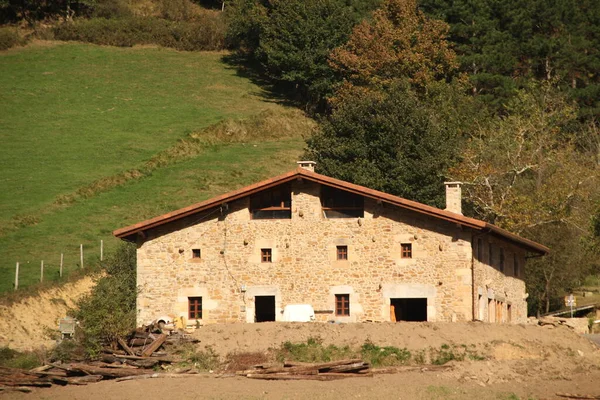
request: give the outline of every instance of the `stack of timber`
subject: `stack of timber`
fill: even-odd
[[[238,372],[235,374],[245,376],[252,379],[279,380],[313,380],[326,381],[361,376],[372,376],[369,364],[359,359],[348,359],[344,360],[316,364],[293,362],[287,361],[282,364],[268,364],[256,365],[251,369]]]
[[[51,363],[29,370],[0,367],[0,392],[16,391],[25,392],[31,392],[33,387],[50,387],[54,385],[84,385],[106,379],[125,380],[170,377],[183,377],[196,375],[188,369],[176,370],[169,373],[156,373],[152,368],[159,366],[166,369],[166,364],[182,361],[169,355],[165,345],[188,342],[194,343],[198,342],[183,333],[173,333],[169,336],[162,333],[154,333],[137,330],[130,335],[130,339],[117,338],[116,343],[121,349],[115,348],[104,348],[99,360],[86,362],[66,363]]]

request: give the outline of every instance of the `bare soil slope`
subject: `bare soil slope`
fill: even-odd
[[[93,277],[86,276],[81,279],[39,293],[39,295],[26,298],[9,306],[0,305],[0,347],[6,346],[21,351],[32,350],[43,346],[47,348],[51,347],[56,343],[51,337],[52,331],[56,332],[58,327],[58,321],[67,315],[67,311],[74,306],[75,302],[82,296],[89,293],[94,284]]]

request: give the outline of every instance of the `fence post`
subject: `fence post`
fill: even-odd
[[[103,240],[101,240],[100,243],[100,261],[103,261]]]
[[[63,263],[64,255],[62,252],[60,258],[60,264],[59,275],[62,279],[63,273]]]
[[[83,255],[83,244],[80,244],[80,268],[82,269],[84,268],[84,264],[83,261],[84,260]]]
[[[43,281],[44,269],[44,261],[42,260],[41,259],[40,275],[40,283],[44,282]]]
[[[18,289],[19,279],[19,262],[16,262],[15,280],[15,284],[14,282],[15,287],[14,290],[16,291]]]

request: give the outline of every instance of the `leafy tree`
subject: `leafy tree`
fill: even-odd
[[[414,87],[423,88],[435,81],[450,79],[457,68],[456,56],[445,39],[449,26],[441,21],[430,19],[417,9],[415,0],[386,0],[381,7],[373,13],[372,19],[365,20],[355,27],[350,38],[346,44],[334,50],[331,55],[331,63],[334,68],[350,85],[361,86],[382,87],[399,78],[407,79]]]
[[[305,157],[317,161],[319,171],[331,176],[428,204],[442,206],[444,202],[443,183],[446,171],[456,158],[458,138],[453,118],[448,118],[449,105],[445,103],[456,97],[447,86],[434,90],[429,101],[425,102],[409,88],[408,82],[398,80],[385,91],[371,91],[358,88],[342,102],[338,103],[327,120],[322,122],[321,131],[309,139]]]
[[[229,24],[228,39],[231,46],[238,48],[243,55],[261,66],[261,72],[270,80],[286,91],[293,99],[306,102],[310,106],[322,109],[325,97],[331,93],[331,88],[336,78],[327,61],[331,50],[345,42],[350,34],[352,27],[380,0],[363,1],[351,0],[235,0],[229,9]]]
[[[516,232],[520,232],[540,225],[565,222],[569,224],[575,202],[583,200],[595,183],[595,166],[592,160],[576,150],[572,143],[575,135],[570,131],[570,122],[576,119],[576,109],[546,84],[542,90],[522,90],[507,106],[507,115],[490,120],[475,130],[462,154],[462,162],[451,171],[452,177],[465,182],[464,190],[477,215],[486,220]]]
[[[528,263],[526,281],[530,295],[530,311],[538,313],[549,311],[555,299],[574,287],[593,267],[592,259],[585,243],[592,207],[600,194],[598,182],[598,166],[594,154],[577,150],[573,143],[578,135],[572,131],[571,122],[577,119],[576,107],[553,89],[549,83],[541,86],[519,91],[517,95],[506,107],[506,116],[493,118],[489,123],[480,125],[469,139],[460,163],[450,170],[450,176],[465,183],[463,190],[475,216],[550,246],[553,250],[549,256]]]

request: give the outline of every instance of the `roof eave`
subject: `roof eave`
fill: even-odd
[[[146,230],[192,215],[253,194],[260,191],[300,178],[306,178],[319,184],[323,184],[400,207],[423,214],[431,216],[480,231],[488,231],[520,245],[535,253],[543,255],[548,254],[550,249],[538,243],[524,238],[486,222],[402,198],[354,184],[309,171],[303,168],[297,169],[270,179],[259,182],[245,187],[169,213],[159,216],[113,231],[114,236],[121,239],[135,242],[135,235]]]

